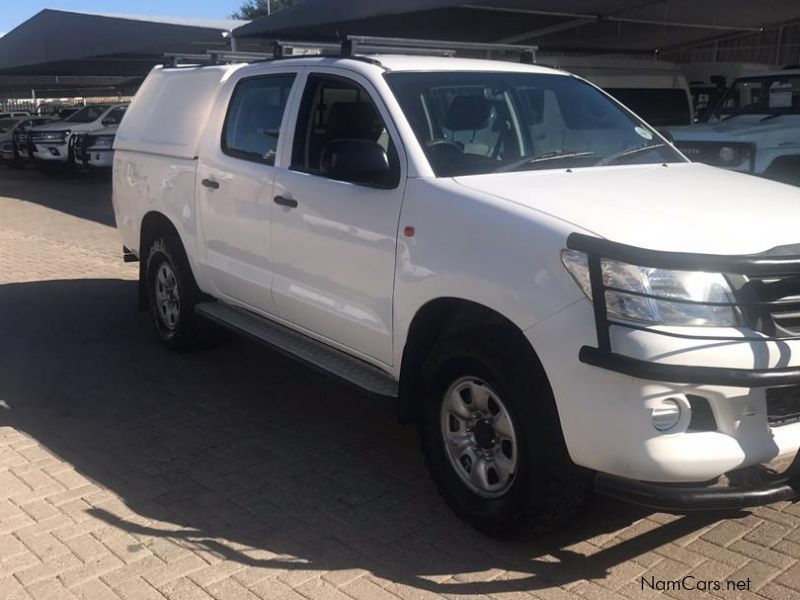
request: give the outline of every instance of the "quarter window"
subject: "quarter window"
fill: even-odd
[[[237,85],[230,103],[222,136],[222,149],[225,154],[246,160],[274,165],[282,119],[296,74],[281,74],[254,78],[244,80]]]

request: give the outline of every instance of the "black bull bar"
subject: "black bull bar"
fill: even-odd
[[[667,301],[712,306],[728,306],[755,312],[773,309],[800,309],[800,254],[790,254],[778,249],[761,254],[735,256],[657,251],[621,244],[596,237],[573,233],[567,238],[568,249],[586,253],[598,347],[583,346],[579,353],[580,362],[637,378],[673,383],[757,388],[800,384],[800,367],[749,369],[663,364],[622,355],[613,351],[610,332],[612,326],[702,342],[785,342],[800,339],[800,335],[751,334],[746,331],[740,336],[712,336],[666,331],[609,316],[606,299],[607,291]],[[782,500],[795,500],[800,494],[800,451],[784,473],[773,473],[764,469],[755,477],[729,477],[731,484],[723,487],[711,482],[704,485],[643,482],[604,473],[596,475],[595,492],[656,509],[680,512],[699,509],[725,510],[760,505]],[[704,302],[660,296],[614,287],[605,283],[603,276],[603,258],[643,267],[674,270],[711,272],[757,278],[774,278],[783,283],[772,284],[780,297],[757,298],[737,297],[735,303]],[[747,482],[736,485],[738,479]]]

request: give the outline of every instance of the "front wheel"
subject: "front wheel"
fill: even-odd
[[[569,461],[551,391],[539,364],[528,364],[529,353],[522,351],[508,333],[498,327],[453,334],[438,343],[424,369],[424,403],[419,427],[422,447],[428,467],[440,493],[456,514],[482,532],[495,537],[525,537],[541,534],[556,528],[572,515],[588,492],[588,473]]]

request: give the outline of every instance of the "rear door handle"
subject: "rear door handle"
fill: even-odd
[[[298,206],[298,202],[296,200],[279,195],[274,197],[274,202],[278,205],[291,208],[295,208]]]
[[[219,182],[211,179],[203,179],[201,183],[204,186],[211,189],[219,189],[220,185]]]

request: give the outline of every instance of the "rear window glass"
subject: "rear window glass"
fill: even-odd
[[[246,160],[274,164],[283,116],[295,78],[295,74],[281,74],[247,79],[237,85],[229,106],[223,133],[222,148],[226,154]]]

